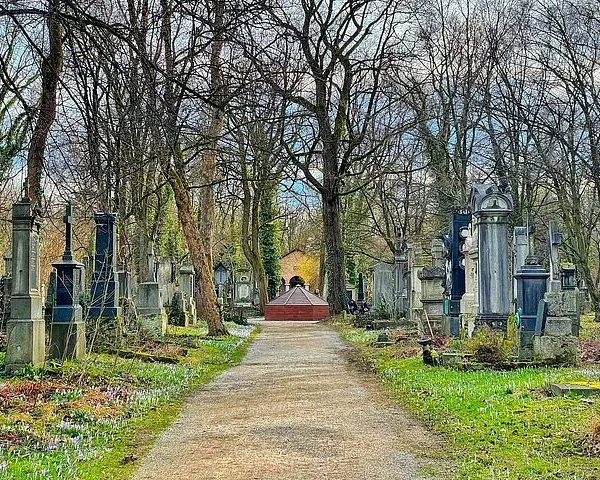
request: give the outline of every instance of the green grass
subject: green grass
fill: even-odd
[[[101,479],[125,480],[130,477],[140,459],[151,446],[159,433],[170,424],[181,409],[186,394],[242,360],[250,341],[257,332],[253,327],[228,326],[233,335],[214,339],[203,338],[204,329],[186,328],[171,332],[178,336],[194,337],[194,344],[180,364],[149,363],[106,355],[91,355],[83,362],[68,362],[57,371],[30,370],[25,377],[0,379],[0,385],[9,385],[24,392],[24,399],[29,385],[50,385],[53,389],[51,395],[37,397],[29,395],[26,402],[12,401],[9,407],[0,409],[0,479],[47,480],[78,479],[84,480]],[[5,441],[16,436],[20,440],[16,442]]]
[[[381,379],[399,401],[427,423],[429,427],[447,439],[449,455],[456,463],[455,478],[464,479],[587,479],[600,478],[600,458],[586,456],[582,450],[582,440],[590,431],[600,412],[599,400],[547,396],[544,389],[546,383],[579,380],[599,381],[600,370],[529,368],[503,372],[493,371],[463,371],[423,365],[421,358],[392,359],[393,348],[374,348],[369,345],[373,335],[337,322],[335,326],[347,340],[357,346],[363,357],[374,366]]]

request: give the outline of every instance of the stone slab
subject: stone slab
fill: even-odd
[[[534,353],[534,359],[537,361],[561,364],[574,364],[577,358],[578,339],[573,336],[554,336],[544,335],[535,337],[533,345]]]
[[[570,394],[585,396],[595,396],[600,395],[600,388],[598,388],[591,386],[576,384],[549,384],[548,387],[553,394],[557,396],[564,396]]]

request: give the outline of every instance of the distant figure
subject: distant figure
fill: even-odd
[[[362,314],[366,314],[370,311],[368,303],[366,301],[361,305],[360,312]]]
[[[358,311],[358,306],[354,299],[350,300],[350,301],[348,305],[348,309],[350,314],[356,314]]]

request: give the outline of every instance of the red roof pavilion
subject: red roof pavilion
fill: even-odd
[[[265,320],[293,321],[294,320],[320,320],[329,316],[329,307],[328,303],[319,297],[313,294],[301,286],[296,286],[273,300],[265,306]]]

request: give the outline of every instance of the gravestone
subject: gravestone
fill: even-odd
[[[578,339],[573,333],[573,319],[567,315],[572,311],[572,305],[564,302],[563,292],[547,292],[544,299],[539,304],[533,344],[534,360],[541,362],[553,364],[571,365],[577,362]]]
[[[549,275],[541,265],[537,264],[537,259],[529,255],[524,265],[520,266],[517,272],[514,276],[517,283],[517,310],[519,321],[519,338],[518,351],[519,359],[527,361],[534,359],[534,336],[538,319],[538,308],[540,303],[544,298],[546,292],[547,282]]]
[[[358,274],[357,293],[357,298],[358,302],[364,302],[365,300],[365,293],[364,276],[362,272]]]
[[[11,311],[10,319],[7,323],[7,336],[6,369],[7,373],[12,374],[28,365],[38,366],[44,363],[45,357],[45,324],[42,314],[43,306],[40,285],[39,250],[39,238],[40,224],[36,204],[26,197],[13,205],[12,214],[12,278]]]
[[[373,304],[373,308],[376,310],[387,313],[391,313],[394,303],[394,266],[384,262],[376,264],[373,268],[372,280]]]
[[[167,315],[163,305],[159,284],[156,280],[157,265],[155,260],[152,242],[149,241],[147,251],[147,276],[144,282],[138,284],[138,292],[135,300],[136,310],[140,319],[140,327],[142,331],[152,338],[160,338],[166,333],[167,323]]]
[[[405,248],[399,240],[396,245],[394,268],[394,304],[396,313],[399,318],[406,318],[407,315],[408,305],[406,278],[408,270],[408,261]]]
[[[550,274],[549,281],[549,292],[559,292],[561,289],[561,280],[560,251],[560,246],[562,243],[562,235],[555,221],[551,220],[549,223],[548,242],[549,252]]]
[[[251,271],[248,269],[240,269],[236,275],[234,293],[234,306],[248,306],[252,305],[254,295]]]
[[[487,325],[494,330],[506,333],[508,317],[511,311],[512,282],[509,273],[507,229],[508,225],[508,218],[513,209],[512,197],[509,192],[500,189],[493,185],[483,185],[479,184],[473,186],[471,194],[471,202],[473,214],[477,219],[478,227],[478,296],[479,310],[475,322],[476,329],[481,325]]]
[[[64,360],[84,357],[86,348],[85,325],[82,315],[82,308],[79,302],[81,279],[83,275],[83,264],[74,260],[72,252],[72,229],[73,213],[72,204],[68,203],[64,217],[65,229],[65,250],[61,259],[53,264],[56,274],[54,305],[52,311],[52,318],[50,340],[50,357],[59,360]]]
[[[129,305],[133,298],[133,279],[131,273],[124,264],[117,272],[117,276],[119,287],[119,292],[120,306],[123,307],[126,305]]]
[[[422,290],[421,281],[418,276],[424,265],[422,244],[417,242],[408,245],[408,257],[409,283],[408,287],[409,291],[409,316],[411,321],[416,322],[418,313],[423,307],[421,300],[422,296]]]
[[[468,236],[464,242],[463,251],[465,262],[465,292],[460,301],[460,320],[461,328],[468,338],[472,335],[474,328],[474,323],[477,312],[475,304],[475,285],[476,281],[475,262],[473,256],[474,245],[472,236]]]
[[[513,297],[516,302],[517,296],[517,280],[515,276],[520,267],[524,265],[529,252],[529,241],[527,227],[518,226],[514,228],[513,233],[512,249],[513,255]]]
[[[443,313],[444,293],[444,288],[442,284],[445,278],[445,273],[443,253],[444,246],[441,240],[435,239],[431,243],[432,261],[432,266],[428,268],[424,268],[418,273],[418,277],[421,283],[422,293],[421,302],[423,306],[423,310],[435,333],[440,333]]]
[[[88,312],[88,316],[93,319],[100,318],[115,318],[122,314],[119,304],[119,286],[116,271],[116,250],[117,235],[116,220],[116,215],[108,213],[98,213],[93,216],[96,224],[94,267],[90,288],[90,304]]]
[[[466,210],[462,210],[457,212],[453,213],[452,218],[450,232],[446,239],[446,273],[443,330],[447,336],[458,336],[460,329],[460,302],[465,292],[465,270],[466,264],[464,248],[465,242],[470,233],[471,214]]]
[[[192,265],[182,265],[179,269],[179,291],[183,293],[184,296],[183,301],[183,309],[187,312],[188,322],[193,325],[197,320],[197,314],[195,300],[195,272]]]
[[[214,269],[214,279],[217,297],[220,304],[223,304],[225,300],[225,294],[227,285],[229,278],[229,271],[222,262],[219,262]]]

